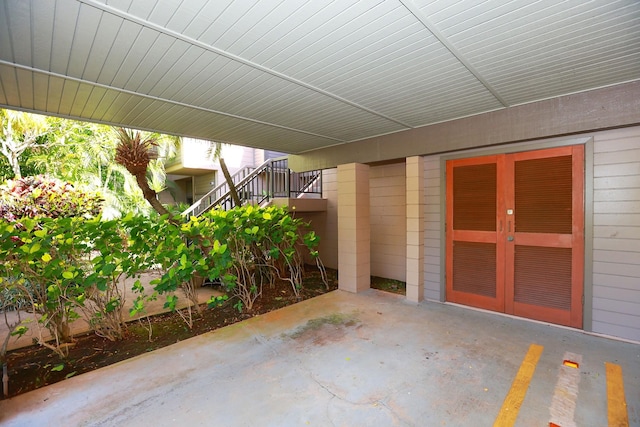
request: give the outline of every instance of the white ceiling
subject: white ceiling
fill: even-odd
[[[0,106],[37,112],[294,153],[354,141],[557,96],[640,79],[640,0],[334,0],[0,0]]]

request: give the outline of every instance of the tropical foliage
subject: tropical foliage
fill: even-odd
[[[123,128],[116,128],[118,142],[115,151],[115,162],[125,167],[128,172],[133,176],[145,199],[153,208],[157,212],[162,215],[169,214],[167,210],[160,202],[157,198],[157,193],[149,184],[147,178],[147,174],[150,165],[153,161],[158,159],[158,153],[159,141],[162,137],[158,134],[147,134],[145,135],[141,132]]]
[[[0,152],[8,162],[14,178],[18,178],[22,177],[20,158],[24,152],[35,147],[45,141],[49,132],[50,125],[45,116],[0,109]]]
[[[104,201],[103,217],[108,218],[116,218],[131,213],[147,215],[151,212],[151,207],[145,200],[143,192],[137,182],[139,178],[129,173],[126,168],[115,161],[116,150],[121,140],[121,131],[110,126],[35,115],[7,110],[0,110],[1,143],[0,170],[0,182],[25,175],[46,174],[100,193]],[[147,185],[158,194],[167,186],[164,162],[174,156],[179,138],[147,132],[135,132],[144,140],[155,139],[154,157],[149,163],[145,172]]]
[[[98,193],[90,191],[84,191],[76,188],[70,183],[41,175],[30,177],[25,177],[13,180],[9,180],[0,186],[0,217],[10,221],[15,221],[20,218],[48,217],[52,218],[81,216],[86,217],[94,217],[100,214],[103,200]]]
[[[72,340],[70,324],[83,313],[99,334],[114,340],[121,338],[124,330],[122,277],[136,277],[152,268],[161,268],[161,276],[153,282],[153,295],[146,295],[138,279],[132,288],[140,294],[129,313],[135,315],[144,311],[145,301],[165,294],[165,306],[175,310],[177,298],[174,292],[181,289],[192,302],[189,306],[197,310],[198,304],[193,298],[195,276],[221,281],[235,307],[239,310],[250,310],[266,284],[287,283],[297,292],[302,285],[302,248],[311,259],[317,256],[318,237],[312,232],[306,232],[306,223],[292,217],[283,209],[274,207],[263,209],[245,207],[227,211],[215,210],[199,218],[191,218],[183,223],[168,220],[168,215],[154,220],[146,217],[130,215],[118,220],[103,221],[81,217],[41,218],[22,218],[15,222],[0,220],[0,258],[4,260],[0,268],[0,285],[3,291],[23,301],[38,318],[36,323],[38,342],[64,357]],[[21,324],[14,327],[14,333],[24,333],[28,325]],[[194,320],[190,310],[184,318],[191,326]],[[54,339],[48,342],[44,330]],[[220,300],[211,300],[212,305],[220,304]]]
[[[314,260],[323,272],[317,253],[318,236],[307,230],[308,225],[281,208],[240,207],[229,211],[213,210],[199,217],[183,218],[168,211],[155,196],[164,189],[164,160],[172,156],[179,141],[163,135],[45,117],[31,127],[19,113],[4,111],[1,116],[3,129],[3,150],[14,177],[0,187],[0,299],[0,311],[23,309],[35,315],[36,341],[65,358],[74,340],[70,323],[83,316],[97,334],[112,340],[122,339],[126,326],[124,312],[124,278],[134,278],[133,291],[138,293],[129,315],[144,314],[146,301],[165,296],[165,307],[176,310],[179,289],[189,301],[186,311],[178,311],[190,328],[201,309],[196,296],[197,281],[206,279],[220,282],[228,295],[210,300],[212,308],[229,300],[238,311],[251,310],[266,284],[286,283],[298,297],[302,285],[303,259]],[[29,163],[60,179],[43,176],[21,177],[21,155],[27,153]],[[9,325],[10,335],[5,338],[0,356],[4,357],[10,336],[24,334],[29,326],[19,320]],[[138,277],[151,269],[160,270],[160,276],[151,282],[151,295],[142,285]],[[149,206],[161,215],[149,216]],[[71,185],[80,182],[85,186]]]

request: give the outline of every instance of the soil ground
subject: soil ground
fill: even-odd
[[[372,288],[402,295],[406,295],[406,283],[401,281],[385,278],[375,276],[371,276],[371,286]]]
[[[194,318],[193,327],[189,328],[185,322],[177,313],[166,313],[152,316],[128,324],[124,339],[113,342],[89,332],[75,337],[76,341],[70,350],[67,359],[63,360],[46,348],[39,346],[29,346],[8,352],[9,397],[14,396],[142,354],[216,329],[261,314],[337,289],[337,271],[327,269],[329,288],[325,286],[316,268],[309,268],[305,276],[299,300],[294,294],[289,284],[283,283],[264,287],[262,296],[256,301],[251,312],[240,312],[233,307],[234,299],[229,299],[222,307],[210,308],[203,304],[202,316]],[[404,293],[404,283],[388,279],[372,277],[372,287],[397,293]]]

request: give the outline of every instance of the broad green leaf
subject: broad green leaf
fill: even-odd
[[[38,230],[34,232],[34,234],[36,237],[43,238],[47,235],[47,230],[45,229],[41,229],[43,230]]]
[[[56,372],[61,371],[63,370],[65,365],[63,364],[59,364],[55,366],[50,370]]]
[[[41,259],[44,263],[48,263],[52,258],[50,254],[48,253],[46,253],[42,255]]]
[[[116,264],[106,264],[102,269],[101,274],[104,275],[109,275],[113,273],[116,269]]]
[[[107,291],[108,286],[108,282],[106,278],[102,277],[96,280],[96,286],[98,289],[99,290],[103,292]]]
[[[35,221],[29,218],[23,218],[21,221],[22,224],[27,232],[31,232],[33,229],[35,225]]]
[[[178,298],[176,295],[167,295],[163,308],[168,308],[172,311],[174,311],[175,310]]]
[[[69,271],[64,271],[62,274],[62,276],[66,279],[72,279],[74,276],[73,272]]]
[[[132,291],[137,292],[143,292],[144,290],[144,288],[139,279],[137,279],[132,286]]]
[[[25,326],[18,326],[12,331],[10,335],[13,336],[21,336],[25,334],[28,330],[29,329]]]

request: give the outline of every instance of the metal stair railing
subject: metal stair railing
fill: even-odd
[[[320,170],[297,173],[289,171],[287,157],[267,160],[240,180],[234,183],[242,205],[249,204],[261,206],[267,203],[274,198],[285,198],[294,197],[298,198],[310,194],[322,196],[322,171]],[[193,205],[182,214],[185,216],[197,216],[217,206],[225,210],[232,209],[235,205],[227,185],[225,193],[212,191]]]
[[[211,207],[216,201],[229,192],[229,186],[225,179],[224,181],[212,189],[202,197],[191,205],[191,206],[181,214],[184,216],[198,216],[202,213],[211,208]],[[235,186],[255,169],[251,166],[247,166],[234,173],[231,178]]]

